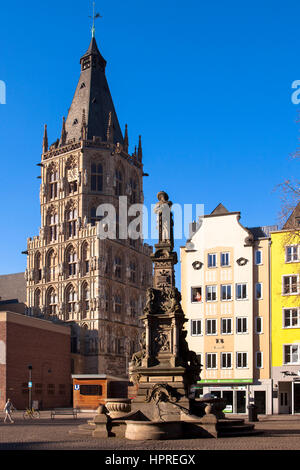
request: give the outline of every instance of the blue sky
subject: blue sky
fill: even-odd
[[[135,0],[104,2],[97,0],[96,9],[104,17],[96,21],[96,38],[100,51],[107,61],[107,76],[122,130],[128,122],[131,152],[142,134],[145,171],[151,175],[144,180],[145,204],[155,203],[158,190],[166,190],[174,202],[185,204],[204,204],[206,213],[210,212],[221,202],[231,211],[241,211],[243,224],[249,226],[277,224],[280,207],[279,193],[273,190],[283,179],[297,177],[300,161],[292,161],[289,156],[298,148],[299,127],[296,123],[299,107],[291,102],[292,82],[300,78],[299,2],[295,1],[199,1],[153,0],[149,2]],[[26,249],[27,237],[37,235],[40,224],[39,199],[39,168],[35,165],[40,161],[43,127],[47,122],[50,144],[60,135],[62,117],[67,115],[80,72],[79,59],[89,46],[92,1],[63,0],[21,2],[17,0],[1,5],[0,47],[1,51],[0,79],[6,82],[8,104],[0,105],[0,153],[2,168],[0,191],[1,216],[0,247],[0,274],[24,271],[26,258],[21,251]],[[179,240],[176,249],[185,242]]]

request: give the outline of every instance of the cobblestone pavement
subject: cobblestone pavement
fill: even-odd
[[[40,419],[24,421],[21,412],[14,412],[14,424],[3,423],[3,414],[0,413],[0,450],[80,450],[124,450],[128,451],[135,450],[152,450],[156,451],[173,450],[268,450],[300,450],[300,416],[283,415],[277,416],[261,416],[255,425],[256,429],[263,431],[261,435],[245,437],[239,437],[195,439],[169,440],[165,441],[132,441],[125,439],[110,438],[106,439],[99,439],[88,436],[73,435],[68,432],[77,428],[79,424],[86,424],[91,415],[85,414],[79,415],[78,419],[67,417],[57,417],[51,421],[49,412],[42,412]]]

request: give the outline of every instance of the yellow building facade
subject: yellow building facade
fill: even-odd
[[[300,230],[286,228],[271,234],[271,303],[272,307],[271,324],[271,346],[273,393],[273,413],[289,413],[293,414],[300,413]]]

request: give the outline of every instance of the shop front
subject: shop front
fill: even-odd
[[[255,404],[258,414],[272,414],[272,383],[270,379],[260,381],[246,378],[244,379],[218,379],[220,380],[206,379],[200,380],[197,384],[196,397],[201,397],[207,394],[210,394],[216,397],[225,399],[226,404],[225,413],[240,414],[248,414],[248,405]],[[299,410],[300,408],[300,397],[299,399]]]

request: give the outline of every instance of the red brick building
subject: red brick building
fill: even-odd
[[[40,409],[71,406],[71,382],[70,327],[12,312],[0,312],[0,406],[2,410],[8,397],[10,398],[17,409],[24,409],[28,407],[29,401],[29,374],[31,373],[31,395],[33,402],[37,402]],[[30,372],[28,365],[32,367]]]

